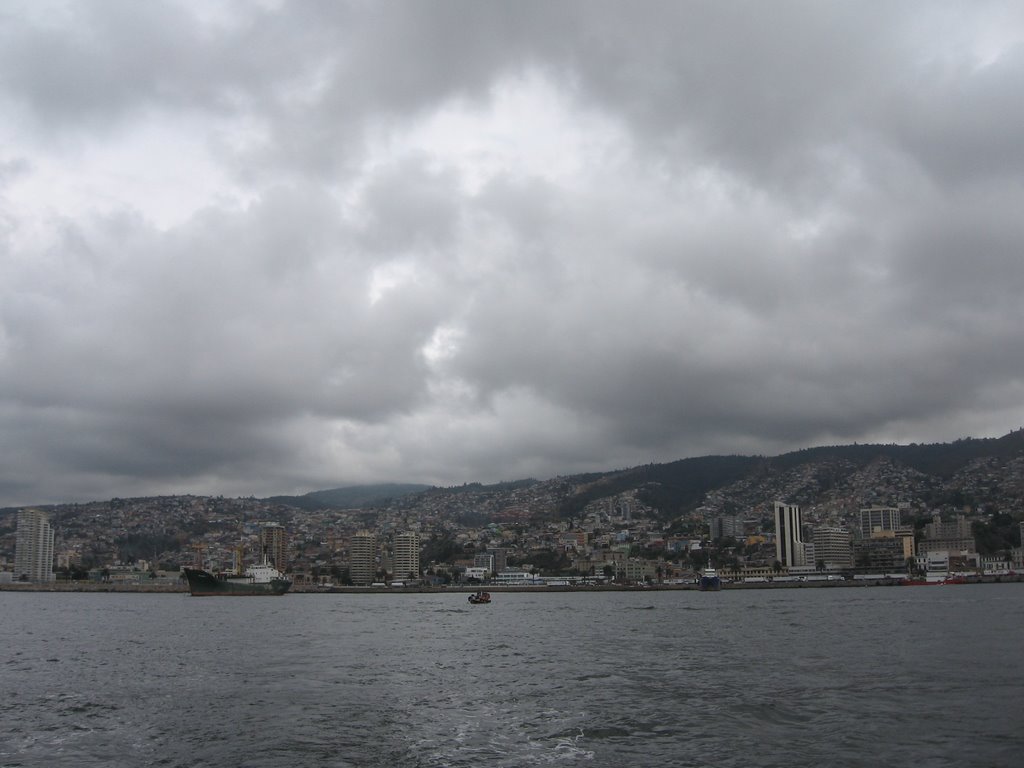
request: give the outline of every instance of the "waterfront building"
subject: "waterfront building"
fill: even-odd
[[[654,562],[646,559],[634,558],[629,558],[618,564],[619,568],[618,575],[623,579],[628,582],[638,583],[646,581],[653,581],[656,575],[656,566]]]
[[[271,522],[262,524],[259,536],[261,555],[265,552],[271,564],[284,574],[287,564],[287,533],[284,527],[277,523]]]
[[[354,585],[369,585],[373,583],[376,571],[376,559],[377,549],[376,536],[372,532],[364,530],[352,535],[350,547],[350,578]]]
[[[23,509],[18,514],[15,544],[15,579],[19,580],[23,578],[31,582],[48,582],[54,580],[53,565],[54,543],[54,533],[50,525],[48,514],[40,510],[32,509]]]
[[[470,583],[481,582],[485,582],[490,580],[492,572],[485,568],[473,566],[465,568],[463,574],[463,579]]]
[[[907,567],[907,557],[905,553],[903,540],[897,538],[890,532],[878,531],[873,537],[865,539],[859,539],[854,542],[854,553],[855,563],[858,567],[875,572],[904,572]]]
[[[972,532],[970,523],[965,519],[964,515],[957,515],[954,521],[943,522],[937,512],[933,517],[932,522],[925,525],[923,538],[919,545],[919,551],[923,554],[933,551],[944,551],[960,554],[976,553],[976,545]]]
[[[940,550],[935,550],[924,553],[921,558],[921,567],[928,573],[943,573],[948,572],[950,565],[950,556],[948,551]]]
[[[908,526],[899,528],[894,531],[875,532],[874,537],[891,537],[900,542],[901,542],[904,559],[914,558],[917,554],[916,549],[914,529]]]
[[[776,542],[776,559],[786,568],[806,565],[806,557],[805,546],[802,533],[802,514],[799,506],[777,501],[773,504],[774,510]]]
[[[415,580],[420,578],[420,535],[415,532],[407,532],[396,535],[394,542],[393,555],[393,577],[397,580]]]
[[[1024,547],[1019,547],[1011,549],[1011,568],[1016,571],[1024,570]]]
[[[900,509],[893,507],[871,507],[859,509],[859,531],[862,538],[870,538],[874,530],[891,531],[899,529],[902,522]]]
[[[813,561],[808,563],[817,567],[819,563],[823,563],[825,569],[845,569],[851,567],[853,563],[852,538],[851,532],[845,528],[833,527],[818,527],[813,530],[812,536],[813,550]]]
[[[543,579],[521,569],[506,569],[496,574],[494,581],[495,584],[508,586],[524,586],[535,585],[544,583]]]
[[[1008,574],[1013,568],[1013,558],[1007,553],[998,553],[980,557],[980,569],[987,575],[999,575]]]

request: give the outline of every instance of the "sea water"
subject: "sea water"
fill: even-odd
[[[889,766],[941,767],[1024,766],[1024,584],[926,587],[581,593],[495,593],[491,605],[471,606],[463,594],[290,594],[280,598],[194,598],[181,594],[0,593],[0,766],[104,766],[238,767],[286,766],[679,766],[712,767]]]

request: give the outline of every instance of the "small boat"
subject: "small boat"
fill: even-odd
[[[263,562],[248,567],[243,575],[238,576],[216,575],[200,568],[185,567],[184,572],[192,596],[247,596],[284,595],[292,585],[292,581],[288,579],[269,563],[265,555]]]
[[[468,600],[469,603],[474,605],[481,604],[489,604],[491,601],[491,597],[489,592],[477,592],[477,593],[469,595]]]
[[[699,579],[698,586],[700,591],[719,591],[721,588],[721,580],[714,568],[707,567],[703,570]]]

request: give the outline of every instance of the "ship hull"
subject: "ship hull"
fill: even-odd
[[[707,577],[709,576],[701,576],[698,587],[700,591],[719,591],[721,588],[721,581],[719,577],[715,576]]]
[[[184,569],[190,592],[192,596],[277,596],[285,594],[291,587],[292,581],[285,579],[272,579],[267,582],[254,582],[243,580],[232,580],[219,578],[205,570],[193,568]]]

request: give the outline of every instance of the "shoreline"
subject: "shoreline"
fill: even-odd
[[[697,583],[682,584],[555,586],[523,586],[481,585],[382,587],[331,586],[304,585],[293,586],[290,592],[296,594],[344,595],[349,594],[464,594],[486,591],[493,593],[533,593],[626,592],[682,591],[700,591]],[[944,584],[940,583],[926,585],[908,584],[896,579],[864,579],[821,581],[727,583],[722,585],[721,591],[744,590],[805,589],[919,586],[966,586],[974,584],[1017,583],[1024,581],[1024,574],[969,577],[965,582]],[[32,592],[190,594],[187,585],[121,584],[75,582],[39,584],[7,583],[0,584],[0,592]]]

